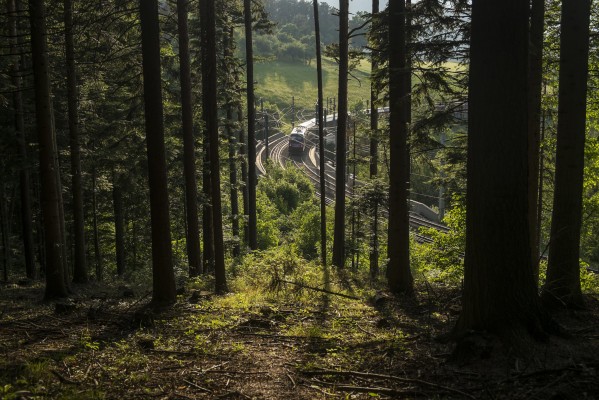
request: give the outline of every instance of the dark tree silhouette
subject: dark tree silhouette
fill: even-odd
[[[582,216],[582,205],[584,158],[589,42],[590,0],[564,0],[562,4],[561,25],[557,139],[555,185],[547,277],[543,292],[543,299],[548,304],[556,306],[581,307],[583,303],[580,282],[580,272],[579,257]]]
[[[29,9],[31,25],[31,46],[34,83],[36,118],[36,126],[38,137],[39,149],[41,192],[41,204],[43,220],[45,252],[45,266],[46,284],[45,299],[67,297],[67,287],[65,282],[63,236],[61,216],[60,179],[56,157],[56,140],[53,122],[53,116],[48,69],[48,62],[46,38],[46,13],[43,0],[29,0]]]
[[[320,28],[318,8],[318,0],[313,0],[315,31],[315,46],[316,52],[317,74],[318,96],[318,116],[319,144],[319,168],[320,174],[319,178],[320,190],[320,211],[321,215],[320,230],[321,252],[321,262],[324,267],[327,263],[326,240],[326,185],[325,162],[324,133],[324,124],[325,126],[324,116],[322,66]]]
[[[196,168],[195,161],[195,152],[193,128],[192,98],[188,27],[188,0],[177,0],[180,74],[183,142],[184,148],[183,162],[185,183],[186,220],[187,224],[186,243],[189,266],[189,276],[199,276],[202,269],[199,236],[199,229],[197,203],[197,185],[195,172]]]
[[[221,294],[226,293],[227,287],[225,269],[221,198],[220,177],[219,142],[218,123],[217,90],[216,21],[215,0],[204,0],[200,4],[202,55],[202,114],[206,133],[203,137],[209,137],[211,200],[213,223],[214,266],[215,280],[215,292]]]
[[[370,161],[369,170],[371,179],[376,178],[378,172],[378,97],[374,82],[374,77],[377,71],[378,65],[377,57],[371,57],[371,75],[370,108],[370,128],[371,132],[370,143]],[[379,256],[378,249],[378,203],[374,202],[372,212],[373,216],[371,226],[371,241],[369,258],[370,268],[370,274],[372,278],[376,277],[379,272],[379,265],[378,260]],[[371,12],[373,20],[379,17],[379,0],[372,0],[372,10]],[[371,22],[371,30],[375,26],[374,22]]]
[[[536,281],[538,282],[539,266],[539,224],[538,215],[539,203],[538,205],[540,154],[541,102],[543,55],[544,15],[544,0],[532,0],[530,25],[529,72],[529,103],[528,126],[529,172],[528,176],[529,198],[529,213],[531,256],[531,264]]]
[[[340,268],[344,267],[345,261],[345,200],[346,180],[347,120],[348,104],[347,106],[349,56],[348,49],[349,34],[348,30],[349,0],[340,0],[339,15],[339,63],[338,96],[338,112],[336,142],[335,198],[335,213],[332,264]]]
[[[64,0],[64,24],[67,85],[68,120],[72,184],[71,191],[73,199],[72,207],[73,219],[74,253],[73,264],[73,281],[77,283],[86,283],[88,279],[88,270],[85,249],[85,238],[82,181],[79,136],[79,120],[77,94],[77,72],[75,62],[75,53],[73,32],[74,28],[73,17],[73,0]]]
[[[519,336],[527,330],[534,335],[541,336],[550,328],[550,321],[541,307],[530,263],[528,204],[527,118],[528,60],[528,3],[517,0],[478,0],[472,4],[472,28],[470,57],[467,176],[468,186],[466,201],[467,211],[463,309],[454,331],[459,338],[472,332],[484,331],[496,334],[506,340],[520,340]]]
[[[20,205],[22,234],[26,276],[30,279],[35,279],[36,275],[34,260],[33,235],[32,213],[31,202],[31,192],[29,158],[27,150],[27,141],[25,129],[22,88],[22,80],[20,74],[22,64],[23,55],[19,55],[18,47],[22,44],[18,30],[17,17],[17,12],[15,0],[7,0],[7,10],[10,36],[10,53],[13,57],[11,70],[13,89],[14,125],[17,136],[19,150],[22,166],[19,172]]]
[[[247,136],[248,174],[247,178],[248,202],[248,209],[249,217],[248,222],[249,246],[251,250],[257,250],[257,226],[256,203],[256,181],[257,177],[256,172],[255,119],[255,107],[254,84],[253,61],[252,24],[251,0],[244,0],[244,13],[245,33],[246,55],[247,103],[247,115],[248,127]]]
[[[405,0],[396,0],[389,3],[389,103],[390,110],[389,121],[390,138],[389,147],[389,160],[390,164],[389,179],[389,216],[388,239],[388,256],[387,277],[390,290],[395,293],[401,293],[409,295],[413,294],[413,279],[410,268],[409,247],[409,221],[408,194],[410,175],[409,166],[408,133],[409,111],[410,104],[408,96],[410,91],[409,82],[409,70],[407,61],[406,6]]]
[[[176,296],[172,257],[166,166],[162,96],[161,83],[160,42],[157,0],[139,0],[142,38],[142,56],[146,133],[149,176],[151,222],[152,240],[153,292],[152,303],[156,305],[169,304],[175,302]]]

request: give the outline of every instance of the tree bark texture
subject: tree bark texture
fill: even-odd
[[[221,294],[227,292],[224,255],[224,247],[221,198],[218,120],[217,95],[217,70],[216,31],[216,13],[214,0],[203,0],[201,4],[200,14],[202,30],[202,89],[204,126],[206,131],[205,137],[209,137],[211,198],[213,225],[215,292]]]
[[[115,246],[116,258],[117,276],[122,277],[125,271],[125,223],[123,201],[123,195],[118,176],[113,179],[113,206],[115,229]]]
[[[17,56],[20,43],[17,26],[17,12],[15,0],[7,0],[7,9],[9,26],[10,44],[10,53],[13,58],[12,68],[13,102],[15,121],[15,131],[17,135],[18,144],[22,167],[19,174],[21,224],[26,277],[30,279],[35,279],[36,275],[34,260],[33,229],[31,205],[31,192],[29,158],[27,150],[27,139],[24,126],[24,118],[23,101],[21,89],[22,85],[21,73],[23,56]]]
[[[186,234],[186,244],[189,267],[189,277],[198,276],[202,271],[197,201],[197,190],[194,137],[193,132],[193,123],[191,77],[189,45],[188,24],[188,0],[177,0],[179,47],[180,75],[181,91],[182,121],[183,147],[185,187],[186,222],[187,227]]]
[[[375,178],[378,174],[378,98],[376,90],[373,84],[375,75],[378,68],[377,56],[371,58],[371,79],[370,102],[370,129],[371,133],[370,142],[370,159],[369,170],[371,179]],[[371,278],[375,278],[379,273],[379,265],[378,260],[379,256],[378,249],[378,204],[374,203],[372,210],[371,238],[369,257],[370,271]],[[379,17],[379,0],[372,0],[372,19],[371,26]]]
[[[176,290],[173,270],[167,181],[161,82],[160,49],[160,42],[157,0],[140,0],[140,13],[142,40],[142,58],[144,90],[145,116],[149,177],[152,249],[153,292],[152,303],[156,305],[173,303],[176,299]]]
[[[77,93],[77,74],[75,62],[74,42],[73,33],[74,28],[73,17],[73,0],[64,0],[65,53],[66,55],[68,119],[72,188],[71,186],[72,199],[74,248],[73,267],[73,281],[77,283],[88,283],[88,270],[86,257],[82,180],[79,137],[79,123]]]
[[[468,184],[466,201],[467,211],[463,309],[454,332],[458,337],[473,331],[486,331],[514,341],[526,328],[531,333],[540,335],[547,324],[540,303],[530,263],[528,204],[528,117],[528,2],[516,0],[474,0],[472,10],[472,30],[470,55],[468,152],[467,161],[467,174]]]
[[[541,94],[542,90],[542,84],[544,16],[544,0],[532,0],[530,24],[529,73],[529,100],[528,131],[529,171],[528,175],[530,239],[531,251],[531,264],[536,282],[538,282],[539,268],[539,237],[537,233],[537,227],[540,223],[538,216],[539,171],[540,159]]]
[[[555,184],[547,278],[543,291],[543,298],[546,303],[558,306],[581,307],[583,303],[580,282],[579,250],[582,219],[582,204],[586,118],[586,104],[589,46],[590,0],[564,0],[562,4],[560,50],[559,92]]]
[[[59,176],[55,152],[55,134],[53,122],[48,65],[46,37],[45,9],[43,0],[29,0],[29,6],[31,29],[31,44],[34,84],[36,119],[36,128],[38,136],[39,148],[41,192],[41,204],[44,228],[46,279],[45,299],[67,297],[67,287],[64,280],[63,239],[61,227],[60,210]]]
[[[389,209],[388,246],[388,256],[387,277],[390,290],[395,293],[413,295],[413,279],[410,268],[409,247],[409,210],[408,205],[410,173],[409,169],[408,134],[409,101],[408,96],[410,91],[408,75],[407,54],[406,13],[405,0],[392,0],[389,4],[389,91],[390,104],[389,126],[390,134]]]
[[[313,0],[315,31],[315,42],[317,70],[318,98],[318,109],[319,153],[319,168],[320,200],[320,212],[321,216],[320,227],[321,257],[321,262],[324,267],[327,263],[327,257],[326,244],[327,240],[326,233],[326,187],[324,130],[325,122],[324,115],[323,92],[322,64],[321,49],[320,28],[318,6],[318,0]]]
[[[255,131],[255,107],[254,84],[253,59],[252,26],[251,0],[244,0],[244,11],[246,55],[247,103],[247,118],[248,122],[247,141],[248,145],[247,149],[248,157],[248,205],[249,221],[248,219],[249,246],[251,250],[257,250],[257,230],[256,195],[257,174],[256,169],[256,154]]]
[[[340,0],[339,17],[339,63],[338,96],[338,110],[336,144],[335,194],[335,213],[332,264],[339,268],[343,268],[345,263],[345,212],[346,166],[347,134],[347,114],[348,110],[347,99],[348,77],[348,64],[349,60],[348,49],[348,30],[349,0]]]

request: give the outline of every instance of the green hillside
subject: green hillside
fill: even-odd
[[[314,61],[310,64],[273,61],[255,64],[256,99],[263,98],[265,101],[276,104],[281,110],[290,107],[293,95],[295,98],[296,109],[312,110],[316,102],[317,94],[316,62]],[[370,82],[369,78],[370,64],[364,61],[357,71],[352,74],[360,80],[349,78],[349,107],[361,100],[365,103],[370,97]],[[326,97],[337,97],[338,77],[337,65],[334,60],[323,59],[323,96],[326,102]]]

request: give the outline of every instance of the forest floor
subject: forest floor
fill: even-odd
[[[573,336],[569,339],[551,337],[547,343],[532,343],[523,351],[507,352],[491,338],[478,337],[472,344],[474,358],[464,363],[451,360],[453,345],[438,339],[450,331],[460,310],[459,292],[455,289],[425,285],[414,300],[396,299],[382,292],[343,292],[346,297],[301,288],[296,285],[278,285],[279,290],[233,294],[217,297],[199,287],[188,287],[173,307],[156,313],[146,306],[150,299],[149,292],[134,293],[130,288],[117,288],[95,284],[74,288],[74,294],[68,302],[42,303],[43,288],[41,284],[18,285],[13,283],[0,287],[0,398],[13,399],[45,398],[76,399],[356,399],[365,398],[483,399],[599,399],[599,301],[596,296],[588,296],[588,310],[562,313],[554,316]]]

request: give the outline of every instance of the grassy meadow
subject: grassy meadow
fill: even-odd
[[[275,104],[282,110],[291,106],[292,99],[294,95],[296,109],[313,110],[317,99],[317,86],[316,63],[314,59],[310,65],[297,62],[293,63],[289,62],[271,61],[255,64],[256,99],[262,98],[267,102]],[[348,84],[349,94],[349,107],[359,101],[366,102],[370,97],[370,81],[369,77],[370,63],[364,61],[353,74],[355,78],[350,77]],[[336,62],[330,59],[323,59],[323,99],[337,97],[338,79],[338,68]]]

